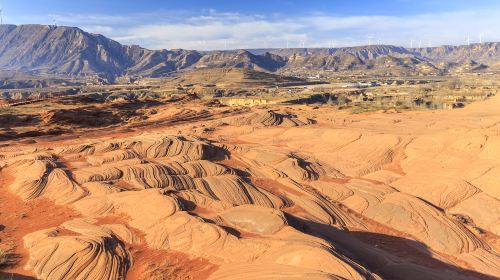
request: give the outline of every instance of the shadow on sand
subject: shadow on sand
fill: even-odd
[[[406,279],[410,280],[449,279],[486,279],[491,280],[500,278],[458,267],[442,261],[433,257],[429,248],[423,243],[408,239],[394,236],[376,233],[356,231],[339,230],[329,225],[319,223],[310,221],[288,214],[287,218],[290,222],[292,226],[301,231],[321,238],[330,242],[340,249],[342,253],[350,258],[355,260],[369,270],[378,274],[384,279]]]

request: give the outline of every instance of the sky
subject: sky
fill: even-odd
[[[89,32],[101,34],[125,44],[136,44],[151,49],[174,49],[178,48],[202,50],[227,49],[316,47],[338,47],[377,44],[388,44],[409,47],[423,47],[450,44],[455,45],[491,41],[500,41],[500,0],[364,0],[360,1],[336,0],[255,0],[251,1],[209,0],[177,0],[166,1],[141,0],[137,1],[113,0],[0,0],[4,24],[52,24],[79,27]]]

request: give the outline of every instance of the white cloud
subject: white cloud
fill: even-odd
[[[127,24],[130,20],[130,18],[126,16],[122,16],[100,15],[72,14],[67,14],[63,15],[59,14],[52,14],[48,16],[60,23],[69,24],[97,24],[101,25],[106,24]]]
[[[478,34],[482,33],[483,40],[496,41],[500,40],[500,35],[497,28],[500,24],[500,10],[451,12],[447,13],[425,14],[409,16],[335,16],[320,14],[290,17],[283,15],[247,15],[236,13],[220,13],[214,10],[206,10],[197,15],[184,11],[175,11],[117,16],[97,15],[52,15],[60,24],[75,25],[93,33],[100,33],[126,44],[138,44],[151,49],[170,48],[203,49],[282,47],[299,47],[303,41],[306,47],[318,47],[364,45],[368,42],[409,46],[411,39],[416,45],[464,44],[468,35],[473,42],[478,40]]]
[[[97,34],[101,34],[107,36],[112,36],[113,34],[114,29],[113,28],[109,26],[95,25],[90,25],[88,26],[81,26],[81,28],[87,32]]]

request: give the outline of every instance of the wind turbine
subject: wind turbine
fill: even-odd
[[[53,20],[52,21],[53,25],[56,26],[57,26],[57,22],[55,17],[53,15],[49,17]]]
[[[467,45],[471,46],[470,45],[470,37],[468,33],[467,38]]]
[[[413,48],[413,39],[411,39],[410,46],[411,44],[411,48]]]
[[[479,33],[479,42],[481,45],[482,41],[482,33]]]
[[[3,15],[2,14],[3,10],[1,8],[0,11],[0,25],[3,25]]]

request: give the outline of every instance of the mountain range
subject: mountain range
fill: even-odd
[[[170,50],[149,50],[136,45],[123,45],[102,35],[89,33],[75,27],[36,25],[0,25],[0,70],[18,72],[34,75],[42,75],[80,77],[100,77],[109,81],[121,76],[133,76],[154,77],[163,76],[179,71],[204,68],[243,68],[269,72],[305,70],[354,71],[381,71],[386,74],[400,73],[405,74],[444,74],[462,69],[470,70],[483,70],[491,66],[498,68],[500,61],[500,43],[486,43],[461,46],[447,46],[427,48],[408,48],[386,45],[337,48],[261,49],[220,51]]]

